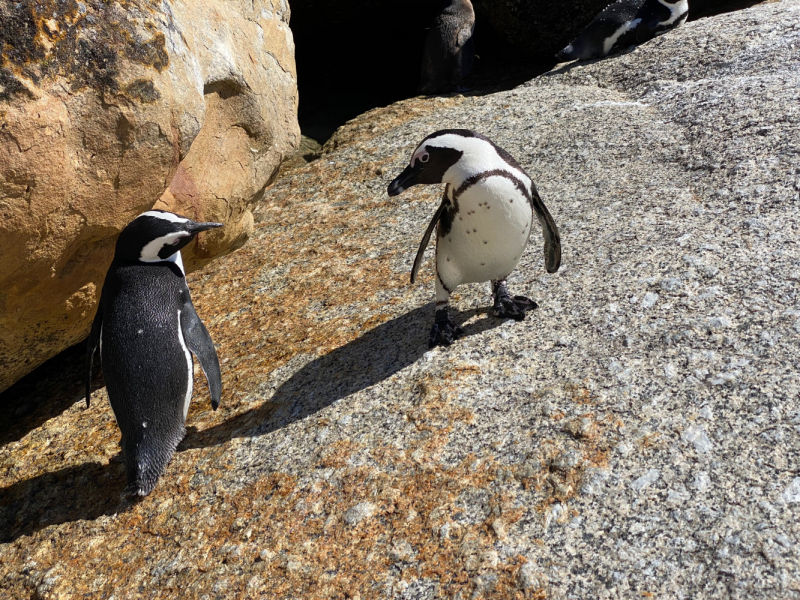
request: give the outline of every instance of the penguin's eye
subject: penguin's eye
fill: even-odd
[[[423,153],[425,154],[420,155],[419,159],[422,163],[426,163],[429,161],[429,157],[430,158],[428,153]]]

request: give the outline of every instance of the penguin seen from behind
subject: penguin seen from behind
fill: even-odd
[[[423,94],[445,93],[458,90],[462,80],[471,72],[474,60],[474,43],[472,37],[475,21],[475,14],[470,0],[452,0],[449,4],[435,20],[428,33],[425,42],[418,93]]]
[[[193,354],[197,357],[208,381],[213,409],[218,407],[221,395],[221,376],[217,353],[208,332],[195,311],[186,282],[180,250],[200,232],[223,226],[219,223],[197,223],[169,212],[152,210],[137,216],[121,233],[103,286],[99,305],[87,343],[86,368],[86,403],[88,409],[91,392],[90,384],[93,356],[99,344],[104,377],[111,406],[121,432],[121,444],[128,481],[123,496],[145,496],[152,491],[185,433],[184,425],[193,389]]]
[[[523,296],[510,296],[505,280],[517,265],[527,245],[534,214],[543,230],[545,269],[552,274],[559,269],[561,258],[561,242],[557,227],[531,179],[511,155],[488,139],[470,130],[453,129],[438,131],[426,137],[413,152],[410,163],[388,186],[388,195],[395,196],[417,184],[446,183],[442,201],[424,234],[412,268],[411,282],[415,282],[426,247],[435,227],[437,232],[436,251],[436,314],[428,346],[449,345],[462,333],[448,312],[450,294],[461,284],[491,281],[495,316],[523,320],[526,312],[537,307],[535,302]]]

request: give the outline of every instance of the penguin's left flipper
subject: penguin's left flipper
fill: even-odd
[[[206,328],[197,314],[191,302],[187,302],[181,312],[181,327],[185,342],[190,351],[197,357],[208,383],[211,396],[211,403],[214,410],[218,408],[221,397],[221,377],[219,361],[214,345]]]
[[[449,201],[446,192],[440,205],[434,215],[424,234],[414,261],[411,273],[411,283],[413,284],[416,280],[417,275],[422,262],[425,250],[429,242],[431,236]]]
[[[546,270],[550,273],[554,273],[558,271],[561,263],[561,246],[560,235],[553,219],[540,197],[536,189],[533,185],[531,197],[534,210],[541,226],[544,239],[544,253]]]
[[[102,298],[101,298],[87,341],[87,347],[85,363],[86,383],[86,394],[85,399],[87,410],[90,406],[91,388],[93,357],[98,347],[102,325]]]
[[[656,30],[660,23],[660,19],[658,17],[654,17],[649,20],[640,22],[636,28],[635,33],[637,43],[641,44],[650,40],[656,36]]]

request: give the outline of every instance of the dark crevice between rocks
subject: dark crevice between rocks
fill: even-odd
[[[299,91],[299,120],[302,134],[322,144],[345,122],[371,109],[416,96],[425,37],[432,21],[449,0],[412,0],[392,3],[369,0],[329,3],[318,0],[293,0],[290,26],[294,35]],[[536,55],[509,42],[506,33],[493,24],[503,20],[489,17],[489,11],[501,10],[488,0],[472,0],[476,10],[475,45],[477,57],[473,73],[464,81],[471,95],[493,93],[515,87],[551,69],[556,64],[552,55]],[[510,0],[509,14],[517,14],[523,19],[529,17],[537,22],[546,20],[548,11],[562,20],[564,15],[596,8],[604,2],[573,1],[576,6],[566,5],[539,7],[544,0]],[[690,4],[690,20],[746,8],[764,0],[692,0]],[[554,36],[569,41],[586,25],[577,21],[574,32],[564,31]],[[319,156],[304,150],[305,162]]]
[[[760,4],[775,0],[689,0],[689,21],[744,9]]]
[[[420,74],[424,41],[430,25],[447,1],[411,0],[402,3],[372,2],[323,4],[308,0],[292,2],[291,28],[294,36],[299,88],[299,120],[303,134],[323,144],[339,126],[370,109],[415,96]],[[475,40],[477,58],[472,75],[464,83],[475,92],[512,87],[548,69],[555,62],[549,59],[538,63],[520,58],[511,46],[505,42],[479,14],[476,19]]]

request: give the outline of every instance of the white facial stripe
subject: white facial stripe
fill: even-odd
[[[443,181],[456,185],[471,175],[495,169],[500,169],[510,172],[527,184],[531,180],[521,171],[513,167],[500,157],[492,144],[486,140],[473,137],[464,137],[454,134],[447,134],[425,141],[422,146],[426,146],[453,148],[464,152],[464,156],[444,174]]]
[[[176,223],[185,223],[190,222],[190,220],[168,212],[152,211],[147,211],[137,216],[137,218],[147,216],[157,218],[171,222]]]
[[[177,265],[177,266],[185,277],[185,270],[182,258],[181,252],[177,251],[165,259],[160,259],[153,261],[142,261],[145,262],[161,262],[165,263],[167,262],[171,262]]]
[[[153,240],[144,246],[140,254],[140,260],[144,262],[154,262],[171,261],[176,262],[172,256],[166,259],[159,257],[158,254],[164,246],[168,246],[172,245],[180,239],[191,235],[189,232],[183,231],[171,233]]]

